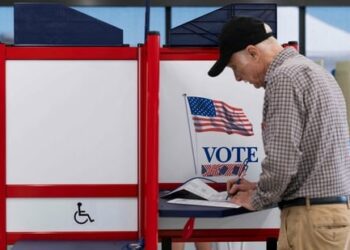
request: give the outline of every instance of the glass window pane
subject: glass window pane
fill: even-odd
[[[140,43],[144,43],[145,23],[145,7],[76,7],[77,10],[106,22],[119,28],[123,29],[124,33],[124,43],[133,46],[135,46]],[[150,30],[160,32],[161,39],[161,43],[164,44],[165,38],[165,9],[162,7],[155,7],[151,8],[150,17]]]
[[[299,11],[297,7],[277,7],[277,36],[278,40],[281,44],[286,43],[289,41],[299,41]]]
[[[215,10],[222,7],[172,7],[172,11],[171,26],[172,28],[180,25],[199,17]]]
[[[124,44],[128,44],[132,46],[135,46],[140,43],[144,43],[145,21],[145,7],[73,7],[74,9],[117,27],[123,29],[124,40]],[[14,7],[0,7],[0,41],[8,43],[13,43],[14,39]],[[165,38],[165,9],[162,7],[151,8],[150,17],[150,30],[160,32],[161,39],[161,43],[164,44]]]
[[[333,70],[337,61],[350,60],[350,14],[349,16],[350,7],[308,7],[306,10],[306,52],[307,56],[313,59],[322,60],[324,61],[324,66],[329,70]]]
[[[4,43],[8,43],[13,44],[14,38],[14,26],[13,7],[0,7],[0,41]]]

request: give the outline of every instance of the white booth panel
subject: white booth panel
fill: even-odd
[[[264,90],[256,88],[248,83],[236,82],[232,70],[226,69],[219,77],[212,78],[208,76],[207,72],[213,64],[213,61],[162,61],[160,65],[160,159],[160,183],[183,182],[195,176],[201,176],[201,173],[195,171],[195,157],[198,165],[209,164],[207,156],[203,152],[203,146],[211,150],[207,151],[212,164],[218,163],[216,157],[220,157],[229,163],[236,163],[238,157],[241,162],[246,158],[248,148],[256,148],[253,158],[255,162],[250,162],[246,178],[254,181],[258,180],[261,170],[261,161],[265,157],[261,134],[262,110],[263,106]],[[253,126],[253,136],[244,136],[237,134],[230,134],[214,132],[197,133],[193,132],[193,124],[186,112],[186,103],[183,94],[222,101],[231,106],[242,109]],[[258,212],[222,218],[196,218],[195,228],[206,229],[258,228],[279,228],[279,209],[269,209]],[[183,228],[187,220],[186,218],[159,218],[160,229],[176,229]],[[219,177],[208,177],[215,181],[224,182],[233,176],[221,176]],[[231,160],[225,150],[235,148],[231,154]],[[217,153],[222,148],[222,155]],[[241,148],[238,155],[237,147]]]
[[[6,81],[7,171],[7,184],[80,184],[137,183],[137,61],[86,61],[66,60],[59,61],[11,60],[6,62]]]
[[[137,221],[138,215],[137,202],[137,198],[46,198],[9,198],[7,201],[7,232],[46,232],[51,231],[55,232],[64,231],[137,231]],[[81,204],[81,215],[77,214],[79,201]],[[85,214],[88,214],[93,222],[91,222]],[[75,221],[74,216],[78,222],[86,224],[80,224]]]
[[[197,165],[202,165],[209,164],[208,160],[202,147],[208,147],[208,153],[211,157],[212,163],[220,163],[216,161],[217,151],[221,148],[220,157],[230,163],[234,163],[238,156],[241,162],[247,157],[247,149],[248,147],[255,151],[254,155],[255,162],[250,162],[247,174],[247,178],[251,180],[257,180],[261,171],[261,161],[264,156],[261,134],[262,108],[264,91],[260,89],[256,89],[250,84],[236,81],[232,71],[227,69],[218,77],[212,78],[207,75],[208,69],[213,65],[213,61],[162,61],[160,65],[160,157],[160,182],[182,182],[199,174],[195,169],[195,162],[194,158],[197,158]],[[190,126],[193,126],[193,122],[189,120],[186,111],[186,104],[183,94],[222,101],[234,107],[243,109],[244,113],[253,126],[253,136],[244,136],[237,134],[230,134],[214,132],[196,133],[192,133],[192,142],[190,134]],[[232,159],[228,159],[227,151],[225,150],[235,148],[232,152]],[[228,177],[221,177],[212,179],[225,182]],[[237,153],[237,147],[241,148],[239,156]],[[196,148],[195,152],[192,151],[192,143]]]

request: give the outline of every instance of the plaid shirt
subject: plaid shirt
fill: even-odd
[[[335,79],[320,66],[314,63],[291,48],[286,48],[277,56],[269,67],[265,79],[266,85],[263,112],[262,132],[264,148],[266,156],[262,163],[262,171],[256,190],[252,198],[252,205],[256,210],[280,201],[303,197],[326,197],[350,194],[350,168],[349,145],[349,135],[345,102],[341,91]]]

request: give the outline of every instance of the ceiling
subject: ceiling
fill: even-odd
[[[164,6],[168,7],[175,6],[222,6],[235,3],[239,4],[246,3],[275,3],[279,6],[350,6],[350,0],[262,0],[241,0],[237,1],[227,0],[151,0],[85,0],[37,0],[34,2],[39,3],[41,2],[46,3],[61,3],[70,6],[136,6],[144,6],[146,2],[150,2],[151,6]],[[0,0],[0,6],[11,6],[15,3],[20,1],[8,0]],[[22,0],[19,2],[23,3],[27,2],[29,3],[33,3],[33,0]]]

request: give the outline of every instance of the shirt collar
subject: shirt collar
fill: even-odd
[[[268,83],[273,74],[276,69],[286,61],[286,60],[300,54],[293,48],[285,48],[276,56],[268,68],[267,72],[265,76],[265,82]]]

